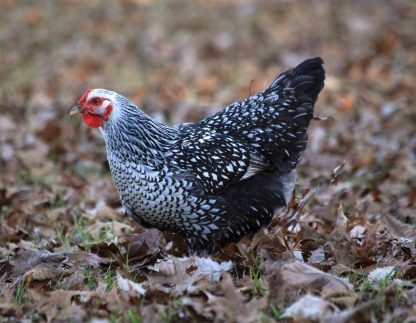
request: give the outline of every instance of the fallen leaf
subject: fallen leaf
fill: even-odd
[[[120,289],[127,292],[131,295],[141,296],[145,295],[146,292],[142,284],[136,283],[128,279],[122,277],[122,276],[119,271],[118,273],[117,271],[117,283]]]
[[[384,214],[382,218],[381,218],[387,229],[395,238],[404,238],[409,240],[410,242],[415,241],[416,237],[416,229],[414,225],[407,224],[402,222],[394,217],[386,213],[387,214]]]
[[[46,250],[34,249],[19,249],[16,254],[9,262],[11,270],[8,274],[9,278],[16,278],[28,273],[32,272],[32,279],[37,280],[51,279],[62,275],[69,266],[67,262],[69,257],[64,253],[52,253]]]
[[[352,288],[351,284],[345,279],[337,277],[321,271],[311,266],[297,262],[293,262],[284,266],[281,271],[284,278],[287,282],[293,286],[297,286],[303,288],[305,287],[317,290],[329,289],[338,290],[351,290]]]
[[[274,273],[272,275],[270,279],[270,287],[272,291],[272,295],[279,301],[296,301],[302,294],[309,293],[319,293],[327,300],[334,296],[345,295],[353,295],[353,289],[351,284],[346,280],[321,271],[309,265],[295,261],[288,264],[283,265],[281,269]]]
[[[354,308],[336,312],[331,314],[332,313],[327,313],[324,317],[320,318],[322,323],[369,323],[374,321],[371,318],[371,310],[374,305],[374,302],[366,302]]]
[[[218,263],[210,258],[205,258],[196,256],[190,257],[184,257],[178,258],[173,256],[169,256],[162,260],[158,260],[155,264],[147,266],[147,268],[164,276],[168,277],[177,276],[184,277],[188,276],[201,277],[207,277],[211,281],[219,281],[223,272],[230,271],[233,267],[233,263],[230,261]]]

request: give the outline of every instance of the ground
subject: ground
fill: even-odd
[[[99,1],[21,1],[3,0],[0,16],[0,321],[101,321],[151,322],[155,321],[298,322],[402,322],[416,317],[416,138],[415,133],[416,53],[416,7],[413,1],[214,1],[194,2],[179,0],[168,2],[147,0]],[[210,259],[187,257],[178,237],[164,235],[156,230],[143,230],[124,216],[106,162],[104,145],[98,131],[88,128],[77,118],[69,119],[69,109],[88,87],[112,89],[130,98],[152,117],[167,123],[192,122],[212,113],[222,106],[261,90],[279,73],[313,55],[324,58],[327,80],[315,108],[316,119],[311,123],[309,144],[299,167],[297,188],[288,209],[281,210],[269,227],[228,247]]]

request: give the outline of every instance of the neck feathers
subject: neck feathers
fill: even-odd
[[[178,131],[174,128],[162,124],[152,119],[134,105],[128,104],[121,108],[110,122],[105,123],[102,128],[103,135],[105,140],[108,153],[117,153],[122,159],[134,159],[140,161],[149,166],[157,166],[162,164],[164,153],[174,144],[178,137]]]

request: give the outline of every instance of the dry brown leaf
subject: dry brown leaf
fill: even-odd
[[[149,286],[153,289],[159,289],[165,293],[182,292],[195,293],[206,287],[209,282],[218,281],[224,272],[231,270],[233,266],[231,262],[225,262],[219,263],[209,258],[201,258],[196,256],[179,258],[172,256],[170,256],[152,265],[146,267],[156,273],[149,276]],[[166,283],[172,286],[171,288],[165,288]]]
[[[368,302],[360,305],[356,307],[351,309],[347,309],[336,313],[331,314],[327,314],[321,318],[321,323],[366,323],[375,322],[371,318],[371,309],[374,304],[372,302]]]
[[[348,220],[345,215],[343,211],[343,207],[341,203],[340,203],[336,206],[337,214],[336,221],[334,230],[333,230],[328,238],[336,240],[340,240],[346,237],[347,222]]]
[[[84,265],[88,265],[94,268],[98,268],[101,265],[107,265],[113,262],[113,260],[108,258],[103,258],[93,253],[91,253],[83,251],[80,251],[76,253],[67,254],[68,258],[68,263],[73,267],[78,267]]]
[[[145,295],[146,291],[143,287],[142,284],[137,283],[125,278],[123,278],[120,272],[117,272],[117,284],[120,289],[124,291],[129,293],[132,296],[141,296]]]
[[[76,320],[84,318],[87,314],[87,310],[82,307],[73,303],[73,297],[78,296],[89,295],[93,292],[73,291],[58,290],[56,291],[52,291],[46,298],[42,298],[40,302],[39,307],[40,312],[45,314],[49,322],[54,320],[55,318],[68,319],[74,319]]]
[[[72,254],[62,253],[52,253],[47,250],[37,249],[19,249],[14,257],[8,261],[6,274],[9,279],[15,280],[23,276],[29,277],[28,283],[35,281],[49,280],[62,277],[71,273],[81,266],[89,265],[95,268],[102,264],[109,264],[111,260],[102,258],[94,254],[84,252],[80,252]]]
[[[353,289],[350,283],[344,279],[337,277],[321,271],[311,266],[297,262],[293,262],[288,264],[283,267],[281,272],[284,278],[290,285],[313,290],[321,290],[325,289],[338,290],[343,290],[347,291]]]
[[[236,316],[243,314],[241,315],[247,314],[244,310],[244,304],[242,300],[242,297],[235,286],[230,275],[229,274],[225,274],[220,284],[220,287],[224,295],[226,302],[233,314],[231,317],[238,317]]]
[[[162,249],[162,242],[164,238],[163,234],[159,230],[155,229],[150,229],[146,230],[143,230],[128,234],[125,234],[124,237],[127,241],[127,246],[126,246],[129,259],[133,261],[153,256],[159,253]]]
[[[387,229],[395,238],[400,239],[407,239],[414,242],[416,238],[416,227],[413,225],[404,223],[399,220],[391,215],[386,213],[381,218]]]
[[[16,254],[9,262],[11,266],[11,272],[8,273],[9,277],[14,278],[33,272],[33,279],[37,280],[50,279],[56,277],[64,273],[67,268],[69,267],[67,262],[69,257],[64,253],[52,253],[46,250],[34,249],[19,249]]]

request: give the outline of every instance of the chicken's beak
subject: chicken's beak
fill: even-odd
[[[76,105],[72,107],[70,111],[69,115],[72,116],[79,113],[83,113],[84,111],[84,109],[78,105]]]

